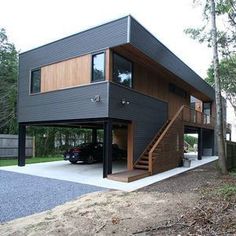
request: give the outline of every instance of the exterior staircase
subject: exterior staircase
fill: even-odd
[[[118,181],[126,182],[130,182],[136,180],[158,173],[177,167],[180,163],[183,157],[184,153],[184,125],[214,129],[214,117],[208,116],[201,112],[194,110],[187,106],[183,105],[176,113],[171,120],[166,121],[166,122],[161,128],[153,139],[140,156],[138,160],[135,162],[132,170],[125,171],[114,175],[108,176],[108,178]]]
[[[167,120],[161,128],[153,139],[141,155],[137,162],[134,165],[134,169],[149,170],[149,152],[153,147],[159,138],[170,122],[170,120]],[[154,150],[153,155],[153,160],[157,154]]]

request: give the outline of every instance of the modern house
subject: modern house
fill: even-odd
[[[128,181],[168,170],[181,165],[184,153],[184,133],[198,133],[198,158],[201,159],[202,155],[214,155],[214,118],[215,113],[214,90],[202,79],[131,16],[127,16],[117,20],[101,25],[20,54],[18,110],[19,134],[19,153],[18,162],[19,166],[25,165],[25,140],[26,126],[36,125],[74,127],[86,127],[94,130],[93,135],[96,140],[96,129],[104,128],[104,143],[103,174],[104,178],[112,174],[112,143],[115,142],[127,149],[127,171]]]

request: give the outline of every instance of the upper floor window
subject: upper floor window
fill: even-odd
[[[98,53],[100,54],[93,55],[92,58],[92,82],[94,82],[103,81],[105,78],[105,62],[104,64],[105,57],[104,53]]]
[[[36,70],[31,71],[31,86],[30,91],[33,95],[35,93],[39,93],[41,90],[41,71],[40,69],[36,69]]]
[[[132,87],[132,62],[128,60],[123,57],[116,54],[113,54],[113,81],[120,84],[130,87]]]

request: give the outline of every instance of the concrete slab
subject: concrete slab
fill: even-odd
[[[12,171],[14,172],[56,179],[97,186],[112,189],[127,191],[132,191],[152,184],[171,177],[184,172],[188,171],[197,167],[214,161],[218,159],[218,156],[203,157],[201,161],[196,159],[196,154],[192,153],[191,154],[187,154],[188,158],[192,160],[190,168],[181,167],[177,168],[158,174],[151,176],[129,183],[124,183],[106,179],[102,179],[102,163],[88,165],[84,164],[79,164],[73,165],[68,162],[64,161],[59,161],[26,165],[25,167],[12,166],[6,167],[0,167],[0,170]],[[120,165],[116,165],[113,169],[115,173],[116,172],[124,170],[124,166]]]

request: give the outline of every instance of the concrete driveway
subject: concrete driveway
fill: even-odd
[[[0,170],[5,170],[14,172],[27,174],[37,176],[45,177],[54,179],[63,180],[90,185],[111,189],[114,189],[126,191],[132,191],[143,187],[162,180],[184,172],[197,167],[213,161],[217,160],[217,157],[212,156],[210,157],[205,157],[201,160],[193,160],[190,168],[179,167],[162,173],[151,176],[132,182],[128,183],[124,183],[111,180],[105,179],[103,177],[102,163],[97,163],[89,165],[87,164],[77,164],[73,165],[66,161],[59,161],[44,163],[33,164],[27,165],[23,167],[14,166],[4,167],[0,167]],[[113,165],[113,173],[116,172],[121,171],[125,169],[125,164],[119,163],[119,162]]]
[[[0,223],[6,222],[17,218],[22,217],[47,210],[51,209],[66,202],[77,198],[85,194],[97,191],[105,191],[106,189],[94,186],[82,184],[66,181],[46,178],[30,175],[16,173],[14,172],[4,171],[0,169]]]

